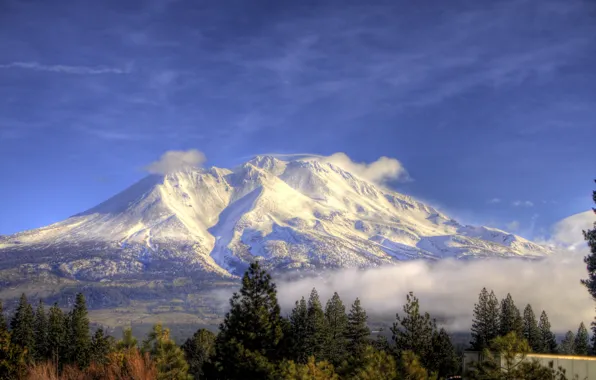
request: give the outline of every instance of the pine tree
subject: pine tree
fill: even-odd
[[[346,358],[347,353],[346,334],[348,322],[345,307],[337,292],[335,292],[331,299],[327,302],[325,310],[325,316],[328,328],[329,335],[329,339],[327,357],[330,362],[335,366],[340,365]]]
[[[2,301],[0,299],[0,332],[7,331],[8,329],[7,322],[4,313]]]
[[[433,372],[437,373],[440,378],[445,378],[449,376],[457,374],[459,367],[459,359],[450,337],[444,328],[441,328],[437,333],[433,334],[431,360],[427,368]]]
[[[474,316],[472,328],[472,338],[471,345],[473,350],[481,351],[488,346],[493,339],[498,336],[499,312],[499,307],[498,300],[492,291],[490,295],[485,287],[480,291],[478,303],[474,306]]]
[[[85,298],[82,293],[77,293],[75,300],[75,305],[69,315],[69,329],[68,334],[69,360],[77,365],[81,368],[85,368],[89,365],[91,356],[91,342],[88,313]]]
[[[329,342],[329,329],[321,303],[317,291],[313,287],[307,305],[307,322],[306,347],[306,352],[308,356],[314,356],[316,360],[327,360],[327,350]]]
[[[34,313],[30,304],[28,303],[26,295],[23,293],[19,301],[19,303],[10,324],[11,330],[11,343],[19,346],[28,352],[28,361],[34,358],[35,341],[34,330]]]
[[[370,330],[367,325],[368,317],[358,298],[356,298],[348,315],[348,324],[346,333],[348,353],[353,359],[357,359],[361,358],[369,343]]]
[[[575,337],[574,346],[574,353],[577,355],[588,355],[589,347],[589,335],[587,330],[583,322],[581,322]]]
[[[584,262],[587,264],[588,278],[580,281],[585,286],[592,297],[596,301],[596,222],[595,222],[592,229],[583,232],[584,238],[587,242],[591,253],[584,258]],[[592,197],[595,204],[596,202],[596,191],[593,191]],[[593,209],[596,214],[596,208],[593,208]]]
[[[49,310],[48,315],[48,332],[47,336],[49,349],[48,356],[52,363],[57,367],[66,361],[67,351],[67,333],[66,318],[62,310],[58,306],[56,302]]]
[[[540,341],[540,351],[537,352],[546,353],[557,353],[557,345],[555,336],[552,332],[550,323],[547,315],[545,311],[542,312],[538,326],[540,333],[541,338]]]
[[[48,344],[48,324],[47,315],[46,315],[43,302],[40,299],[35,314],[34,326],[35,348],[35,360],[38,362],[42,362],[49,358],[49,352],[50,348]]]
[[[569,330],[566,334],[559,347],[559,352],[562,354],[571,355],[575,353],[575,336],[573,332]]]
[[[90,361],[98,364],[103,365],[108,362],[108,355],[115,350],[115,345],[114,338],[106,334],[102,328],[98,328],[94,334],[91,340],[90,353]]]
[[[0,380],[24,379],[27,371],[26,355],[26,351],[11,342],[11,333],[6,329],[1,331],[0,332]]]
[[[290,325],[290,335],[289,339],[290,351],[290,357],[298,363],[304,364],[308,361],[308,357],[306,348],[308,331],[307,325],[308,321],[308,310],[306,302],[303,296],[300,301],[296,301],[296,304],[289,317]]]
[[[407,351],[411,351],[418,357],[425,368],[431,369],[427,367],[432,364],[432,358],[433,352],[432,345],[433,335],[436,330],[436,325],[428,313],[420,313],[419,301],[411,291],[407,296],[407,301],[403,308],[404,316],[396,315],[396,321],[391,328],[393,341],[395,345],[397,358],[401,357],[402,352]]]
[[[314,356],[310,356],[305,364],[298,364],[292,361],[285,360],[280,363],[279,369],[275,375],[275,379],[288,380],[339,380],[339,376],[335,373],[333,365],[325,361],[316,362]]]
[[[189,365],[189,373],[196,379],[203,379],[210,372],[210,368],[205,368],[210,364],[215,351],[215,342],[216,336],[211,331],[204,329],[200,329],[191,336],[181,347],[185,354],[186,359]]]
[[[143,343],[143,351],[149,353],[155,362],[158,370],[158,380],[189,380],[193,377],[188,374],[189,366],[185,359],[183,351],[175,343],[170,337],[170,330],[162,327],[161,324],[156,324],[148,335],[147,339]]]
[[[367,346],[360,365],[350,379],[359,380],[395,380],[397,377],[397,368],[395,360],[388,352],[381,350],[376,350],[371,346]]]
[[[499,331],[499,336],[506,336],[510,332],[515,332],[518,337],[523,337],[523,321],[520,314],[519,310],[516,306],[510,294],[508,293],[505,299],[503,299],[501,303],[501,307],[499,325],[500,326]]]
[[[132,329],[131,327],[127,327],[123,329],[122,335],[122,339],[119,340],[116,344],[116,349],[120,351],[124,351],[132,349],[137,347],[138,343],[137,339],[133,336]]]
[[[528,342],[531,348],[534,352],[538,352],[540,349],[541,340],[540,336],[540,332],[535,315],[532,308],[529,303],[524,309],[523,324],[523,336]]]
[[[216,340],[216,362],[222,378],[268,379],[273,375],[274,363],[280,359],[280,343],[283,337],[283,329],[284,323],[280,315],[280,309],[277,299],[276,287],[268,273],[259,266],[258,261],[252,263],[243,277],[240,292],[233,295],[230,301],[231,309],[226,315],[220,327],[220,331]]]

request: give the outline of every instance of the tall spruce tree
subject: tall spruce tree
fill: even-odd
[[[116,349],[122,351],[129,350],[137,347],[138,346],[138,342],[136,338],[134,336],[132,332],[132,328],[130,327],[125,327],[123,330],[122,335],[122,339],[119,340],[116,344]]]
[[[528,342],[533,352],[538,352],[541,348],[541,337],[537,322],[536,317],[530,304],[527,304],[524,310],[523,321],[523,336]]]
[[[327,322],[329,337],[327,360],[336,367],[342,363],[346,358],[347,353],[346,334],[348,322],[345,306],[337,292],[335,292],[330,300],[327,302],[325,310],[325,317]]]
[[[230,300],[230,310],[226,315],[220,327],[220,331],[216,340],[216,363],[220,372],[219,376],[224,378],[265,379],[272,378],[274,369],[274,363],[280,360],[279,349],[280,343],[283,337],[283,323],[277,298],[276,286],[272,281],[270,275],[256,262],[252,262],[243,277],[240,292],[234,294]]]
[[[17,345],[23,349],[26,349],[28,353],[28,360],[33,360],[35,353],[34,316],[33,308],[29,303],[24,292],[20,298],[19,303],[10,324],[11,330],[11,343]]]
[[[488,346],[493,339],[498,336],[499,318],[499,303],[493,291],[489,294],[486,288],[483,288],[480,293],[478,303],[475,304],[473,313],[474,317],[471,332],[472,330],[472,340],[470,343],[473,350],[481,351]]]
[[[551,326],[547,315],[545,311],[542,311],[539,322],[538,327],[540,331],[541,340],[540,341],[540,350],[537,352],[546,353],[557,353],[557,344],[555,335],[551,332]]]
[[[45,311],[44,304],[40,298],[37,308],[35,312],[34,326],[35,342],[35,360],[39,362],[44,361],[49,358],[49,350],[50,348],[48,344],[48,323],[47,316]]]
[[[143,344],[143,351],[149,353],[156,364],[158,372],[157,380],[191,380],[193,377],[188,372],[189,366],[185,359],[184,353],[181,348],[177,346],[171,338],[169,329],[163,328],[161,324],[155,324]]]
[[[48,346],[49,348],[48,357],[57,368],[66,361],[68,352],[68,341],[67,343],[68,334],[66,322],[66,317],[63,312],[56,302],[49,310],[48,315]]]
[[[574,346],[574,353],[577,355],[588,355],[589,347],[589,335],[587,330],[583,322],[581,322],[578,329],[577,333],[575,337]]]
[[[504,336],[511,332],[515,332],[518,337],[523,337],[523,321],[519,309],[515,305],[512,296],[508,293],[505,299],[502,300],[501,305],[499,324],[499,335]]]
[[[317,361],[327,360],[328,347],[330,338],[329,329],[318,293],[313,287],[307,305],[307,322],[306,349],[307,356],[314,356]]]
[[[418,299],[412,292],[408,292],[406,304],[403,307],[403,317],[398,312],[396,315],[396,320],[391,328],[392,335],[392,339],[395,345],[396,355],[397,359],[401,358],[402,352],[407,351],[413,352],[420,360],[423,366],[428,369],[432,364],[433,348],[432,346],[433,336],[436,330],[436,325],[428,313],[421,313]]]
[[[432,358],[427,369],[437,374],[439,378],[447,378],[448,376],[457,375],[459,368],[459,359],[450,337],[444,328],[442,328],[433,335],[432,346]]]
[[[212,375],[210,366],[212,358],[215,352],[215,334],[208,330],[202,328],[195,332],[192,337],[188,339],[181,347],[185,354],[186,360],[189,365],[189,372],[194,378],[196,380],[207,378]]]
[[[290,354],[290,358],[298,363],[304,364],[308,361],[308,357],[306,348],[308,331],[307,325],[308,321],[308,310],[306,301],[303,296],[300,301],[296,301],[295,306],[289,317],[290,327],[289,348]]]
[[[559,347],[559,353],[569,355],[571,355],[575,353],[575,335],[572,331],[568,331],[562,341]]]
[[[68,321],[69,327],[68,336],[69,340],[68,344],[69,350],[69,361],[76,364],[81,368],[85,368],[89,365],[91,357],[91,340],[88,314],[85,297],[82,293],[78,293],[75,299],[75,303],[73,308],[69,315]]]
[[[90,361],[102,365],[107,364],[109,360],[108,355],[115,350],[115,342],[113,337],[108,335],[104,332],[103,328],[98,328],[93,335],[91,340],[90,353]]]
[[[360,301],[357,297],[352,305],[348,317],[348,325],[346,331],[347,344],[348,352],[352,359],[361,359],[369,343],[370,330],[367,324],[368,317],[366,311],[361,305]]]
[[[583,231],[584,238],[587,242],[590,249],[590,253],[584,258],[584,262],[587,264],[588,278],[580,281],[586,286],[586,288],[595,301],[596,299],[596,222],[594,222],[593,227],[594,228]],[[592,198],[594,203],[596,204],[596,191],[593,191]],[[596,207],[592,209],[596,214]]]

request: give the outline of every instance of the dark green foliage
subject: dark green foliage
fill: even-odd
[[[91,356],[91,361],[100,364],[107,364],[108,355],[115,350],[115,342],[114,338],[106,334],[102,328],[98,328],[92,337],[90,351],[91,351],[90,358]]]
[[[361,358],[369,343],[370,330],[367,325],[368,316],[366,312],[362,307],[359,299],[357,298],[352,305],[348,317],[348,322],[346,334],[347,342],[347,346],[349,354],[352,358]]]
[[[567,355],[571,355],[575,353],[575,335],[572,331],[568,331],[562,341],[559,347],[559,353]]]
[[[327,302],[325,310],[325,317],[327,324],[329,337],[327,355],[327,360],[336,367],[342,363],[346,359],[347,353],[347,344],[346,335],[348,323],[348,319],[346,313],[346,309],[337,292],[335,292],[330,300]]]
[[[589,347],[589,335],[587,330],[583,322],[581,322],[575,337],[574,346],[574,353],[577,355],[588,355]]]
[[[26,362],[25,357],[26,351],[20,347],[11,342],[11,333],[5,329],[5,330],[0,331],[0,380],[10,380],[24,378],[24,374],[26,373]]]
[[[116,349],[119,350],[128,350],[134,348],[138,346],[138,342],[136,338],[133,336],[132,332],[132,328],[128,327],[123,329],[122,338],[122,339],[117,342],[116,345]]]
[[[68,351],[68,341],[67,343],[68,333],[66,323],[66,317],[63,312],[56,303],[49,309],[48,316],[48,349],[49,347],[48,357],[56,366],[60,363],[65,362]]]
[[[27,351],[29,360],[31,360],[34,356],[35,343],[34,328],[34,313],[30,304],[28,303],[26,295],[23,293],[20,298],[19,303],[10,324],[11,330],[11,342],[16,345]]]
[[[451,375],[455,375],[459,372],[460,360],[451,341],[451,338],[445,329],[441,328],[437,333],[433,334],[432,345],[432,357],[431,362],[427,368],[437,373],[440,378],[444,378]]]
[[[78,293],[75,300],[75,304],[68,318],[69,326],[68,337],[69,357],[69,361],[76,364],[81,368],[85,368],[89,365],[91,356],[91,342],[88,313],[85,298],[82,293]]]
[[[499,335],[499,303],[493,291],[489,294],[486,288],[483,288],[480,293],[478,302],[474,307],[474,316],[472,328],[472,340],[471,345],[473,350],[480,351],[487,347],[490,342]]]
[[[273,363],[280,360],[280,345],[283,335],[283,324],[277,299],[276,287],[270,276],[258,263],[253,262],[243,277],[241,290],[234,294],[230,301],[231,309],[226,315],[220,327],[220,332],[216,340],[216,362],[222,378],[233,378],[242,377],[246,379],[256,379],[267,378],[274,367]]]
[[[557,353],[557,345],[555,336],[552,332],[550,323],[547,315],[545,311],[542,312],[538,326],[540,333],[540,348],[538,352],[543,353]]]
[[[587,242],[590,248],[590,253],[583,259],[587,266],[588,278],[581,281],[586,287],[591,296],[596,300],[596,222],[595,222],[592,229],[583,232],[584,238]],[[592,197],[595,204],[596,202],[596,191],[594,191]],[[596,209],[593,209],[595,213],[596,213]]]
[[[296,301],[295,306],[289,317],[290,325],[290,335],[289,339],[290,351],[290,359],[302,364],[306,363],[308,359],[307,351],[306,347],[308,330],[307,326],[308,320],[308,310],[306,302],[303,296],[300,301]]]
[[[411,291],[407,296],[407,301],[403,308],[403,317],[396,313],[396,321],[391,328],[393,341],[395,345],[396,357],[399,359],[404,351],[410,351],[418,357],[424,367],[429,369],[432,364],[433,354],[432,344],[433,338],[436,328],[435,322],[433,321],[428,313],[421,314],[418,300]]]
[[[508,293],[505,299],[502,300],[501,305],[500,315],[499,322],[499,336],[506,336],[510,332],[515,332],[518,337],[523,336],[523,321],[519,310],[516,306],[510,294]]]
[[[193,376],[195,380],[208,378],[209,373],[213,371],[210,367],[212,358],[215,353],[215,342],[216,336],[211,331],[204,329],[199,329],[191,338],[187,339],[185,343],[181,347],[185,354],[186,359],[189,365],[189,373]]]
[[[529,303],[524,309],[523,324],[523,336],[528,342],[533,352],[538,352],[541,348],[541,337],[536,318],[532,308]]]
[[[329,328],[317,291],[313,287],[307,305],[307,318],[306,351],[307,356],[314,356],[317,361],[327,360],[327,348],[329,343],[330,335]]]
[[[34,353],[34,357],[35,361],[40,362],[45,361],[49,356],[50,348],[48,344],[48,324],[47,315],[46,315],[43,302],[40,300],[37,308],[35,313],[34,326],[35,348]]]

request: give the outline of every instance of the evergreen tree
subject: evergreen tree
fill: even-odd
[[[367,325],[368,317],[358,298],[356,298],[348,315],[348,323],[346,333],[348,353],[353,359],[357,359],[361,358],[369,343],[370,330]]]
[[[355,373],[349,378],[356,380],[395,380],[397,377],[397,368],[395,360],[388,352],[374,349],[372,346],[367,346],[362,359],[361,364],[355,371]]]
[[[537,351],[543,353],[557,353],[557,345],[555,336],[552,332],[550,323],[547,315],[545,311],[542,311],[538,327],[540,331],[540,337],[541,335],[540,344],[540,351]]]
[[[81,368],[85,368],[89,365],[91,356],[91,342],[88,313],[85,298],[82,293],[78,293],[75,299],[75,303],[72,311],[70,312],[68,320],[69,324],[68,338],[69,356],[69,361],[77,365]]]
[[[187,361],[189,365],[189,373],[193,376],[195,380],[204,379],[211,369],[206,368],[210,363],[215,351],[215,342],[216,336],[211,331],[204,329],[199,329],[191,338],[187,339],[185,343],[182,346]]]
[[[510,294],[508,293],[505,299],[502,300],[501,305],[499,325],[499,336],[506,336],[510,332],[515,332],[518,337],[523,337],[523,321],[520,314],[519,310],[516,306]]]
[[[216,362],[222,378],[264,379],[271,378],[274,368],[274,362],[279,360],[280,343],[283,337],[283,329],[284,323],[280,315],[280,309],[277,299],[276,287],[268,273],[256,262],[252,263],[243,277],[240,292],[233,295],[230,301],[231,309],[226,315],[220,327],[220,331],[216,340]]]
[[[48,332],[47,336],[48,342],[48,357],[56,367],[65,362],[67,354],[67,333],[66,318],[62,310],[58,306],[56,302],[49,310],[48,315]]]
[[[523,324],[523,336],[528,342],[531,348],[535,352],[539,352],[540,348],[541,340],[540,332],[535,315],[532,308],[529,303],[524,309]]]
[[[395,346],[397,357],[401,357],[402,352],[407,351],[413,352],[420,360],[423,366],[429,370],[428,366],[432,363],[433,355],[432,344],[433,336],[436,330],[436,325],[428,313],[420,313],[419,301],[411,291],[407,296],[407,301],[403,308],[404,316],[396,315],[396,321],[391,328],[393,341]]]
[[[327,323],[329,334],[329,339],[327,357],[330,362],[335,366],[340,365],[346,358],[347,353],[346,336],[348,322],[345,307],[337,292],[335,292],[331,299],[327,302],[325,310],[325,316]]]
[[[2,301],[0,299],[0,332],[7,331],[8,329],[7,323],[6,320],[4,313]]]
[[[158,373],[157,380],[189,380],[193,377],[188,374],[189,366],[185,359],[183,351],[175,343],[170,337],[170,330],[162,327],[161,324],[156,324],[148,335],[147,339],[143,343],[143,351],[149,353],[155,362],[157,367]]]
[[[587,242],[590,249],[590,253],[583,259],[587,266],[588,278],[580,281],[585,285],[588,291],[595,301],[596,299],[596,222],[593,223],[593,228],[583,232],[584,238]],[[592,197],[595,204],[596,202],[596,191],[593,191]],[[593,209],[596,214],[596,208],[593,208]]]
[[[407,350],[401,353],[400,359],[399,363],[398,368],[400,375],[399,379],[410,380],[437,380],[438,376],[435,374],[431,374],[425,369],[417,355],[411,351]]]
[[[588,355],[589,347],[589,335],[587,330],[583,322],[581,322],[575,337],[574,346],[574,353],[577,355]]]
[[[137,339],[133,336],[132,329],[131,327],[127,327],[123,329],[122,338],[122,339],[117,342],[116,345],[116,349],[120,351],[123,351],[132,349],[137,347],[138,343]]]
[[[11,333],[6,329],[0,331],[0,380],[24,379],[27,369],[26,356],[26,351],[11,342]]]
[[[289,380],[339,380],[339,376],[335,373],[333,365],[325,361],[316,362],[314,356],[310,356],[305,364],[298,364],[292,361],[285,360],[280,364],[278,372],[275,376],[276,379]]]
[[[48,344],[48,322],[43,303],[40,299],[35,313],[34,326],[35,348],[35,360],[39,362],[43,361],[49,358],[50,347]]]
[[[19,303],[10,324],[11,330],[11,343],[17,345],[28,352],[29,361],[34,357],[35,342],[34,329],[34,314],[33,309],[28,302],[24,292],[20,298]]]
[[[428,369],[436,373],[441,378],[445,378],[448,376],[457,375],[459,368],[459,359],[450,337],[444,328],[441,328],[437,333],[433,334],[432,347],[432,359],[427,368]]]
[[[90,358],[92,362],[103,365],[108,362],[108,355],[115,350],[115,345],[114,338],[106,334],[102,328],[98,328],[94,334],[91,340],[90,353]]]
[[[307,305],[307,317],[306,352],[308,356],[313,356],[318,360],[327,360],[327,350],[330,336],[327,321],[317,291],[313,287]]]
[[[480,291],[478,303],[474,307],[474,316],[472,328],[472,338],[471,345],[473,350],[481,351],[488,346],[493,339],[498,336],[499,312],[499,307],[498,300],[492,291],[490,295],[485,287]]]
[[[304,364],[308,361],[307,349],[306,349],[308,330],[307,326],[308,320],[308,310],[306,302],[303,296],[300,301],[296,301],[296,304],[289,317],[290,325],[290,335],[289,339],[290,351],[290,357],[298,363]]]
[[[559,352],[562,354],[571,355],[575,353],[575,336],[573,332],[569,330],[566,334],[559,347]]]

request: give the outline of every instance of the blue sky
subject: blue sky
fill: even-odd
[[[94,206],[144,176],[143,168],[168,150],[199,149],[205,153],[208,165],[232,166],[252,154],[309,152],[325,155],[343,151],[357,162],[371,162],[382,156],[394,157],[403,164],[414,181],[391,184],[398,190],[437,205],[462,221],[510,228],[527,237],[542,236],[555,221],[589,208],[596,165],[596,3],[590,0],[406,1],[206,1],[164,0],[142,1],[1,1],[0,8],[0,235],[46,225]]]

